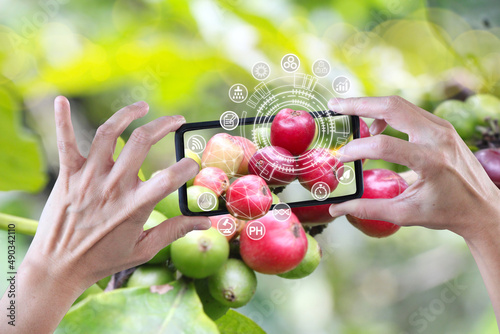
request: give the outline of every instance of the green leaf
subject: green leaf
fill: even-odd
[[[97,284],[93,284],[88,288],[77,298],[73,304],[74,305],[88,297],[88,296],[96,294],[103,293],[103,289],[98,285]]]
[[[215,321],[219,329],[221,334],[235,334],[239,333],[254,334],[261,334],[266,332],[261,328],[254,322],[250,319],[243,315],[231,309],[223,316]]]
[[[45,171],[46,167],[42,157],[41,150],[35,137],[22,130],[19,117],[19,104],[4,89],[0,89],[0,187],[0,191],[21,190],[31,192],[36,192],[40,190],[45,186],[47,179]]]
[[[170,284],[156,286],[154,291],[163,290],[159,292],[151,292],[152,287],[128,288],[114,290],[110,292],[90,296],[70,309],[56,330],[56,334],[74,333],[77,331],[81,333],[146,333],[150,334],[167,333],[190,333],[205,334],[219,333],[215,324],[203,312],[202,305],[196,293],[192,282],[176,281]]]

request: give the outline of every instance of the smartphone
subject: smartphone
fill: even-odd
[[[226,127],[225,120],[191,123],[185,123],[175,133],[176,160],[178,161],[187,156],[199,161],[201,168],[205,167],[209,156],[219,155],[220,159],[231,158],[225,156],[218,146],[211,145],[210,141],[215,135],[223,133],[248,139],[258,152],[271,144],[271,126],[275,116],[265,116],[236,119],[237,127]],[[343,164],[339,162],[335,166],[331,166],[336,173],[336,186],[331,189],[326,184],[327,191],[320,181],[311,188],[301,184],[298,176],[301,172],[298,163],[307,152],[302,155],[296,156],[288,160],[289,166],[281,167],[281,171],[292,171],[296,176],[293,181],[285,186],[270,186],[274,199],[271,211],[278,202],[287,204],[291,207],[298,207],[337,203],[361,197],[363,193],[362,164],[360,160]],[[339,114],[329,110],[308,112],[314,119],[316,129],[314,137],[307,150],[315,148],[315,152],[326,152],[335,156],[338,149],[354,139],[359,138],[359,117]],[[228,214],[224,195],[216,196],[205,196],[202,187],[192,187],[193,179],[179,188],[179,204],[182,214],[188,216],[208,216]],[[254,173],[263,178],[267,182],[272,179],[273,167],[264,169],[256,173],[254,168]],[[314,176],[314,168],[324,168],[312,159],[305,168]],[[244,175],[232,172],[229,176],[231,184],[239,177]],[[200,196],[204,196],[208,199],[207,203],[200,202]],[[234,117],[228,121],[234,122]],[[218,151],[214,151],[215,146]]]

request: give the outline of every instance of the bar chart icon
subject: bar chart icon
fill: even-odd
[[[351,84],[349,79],[343,76],[338,76],[333,82],[333,87],[334,91],[338,94],[345,94],[349,91]]]

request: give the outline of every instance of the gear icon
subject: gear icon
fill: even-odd
[[[252,68],[252,74],[255,79],[260,80],[264,80],[268,78],[270,74],[270,68],[268,64],[264,62],[257,62]]]

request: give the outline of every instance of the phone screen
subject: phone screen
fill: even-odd
[[[273,195],[273,208],[278,202],[285,203],[292,207],[309,206],[340,202],[361,197],[363,192],[362,169],[361,161],[342,163],[336,159],[338,149],[354,139],[359,138],[359,117],[336,114],[331,111],[316,111],[308,113],[314,118],[315,128],[314,137],[304,153],[291,157],[287,152],[285,158],[281,154],[283,150],[271,144],[271,129],[275,116],[236,119],[237,126],[229,130],[227,125],[235,122],[234,115],[215,121],[183,124],[176,132],[175,139],[177,161],[189,156],[200,164],[201,169],[214,166],[225,170],[231,184],[240,177],[249,174],[258,175],[267,183]],[[205,187],[196,186],[200,183],[191,180],[179,189],[179,205],[183,215],[195,216],[200,215],[207,216],[227,214],[226,198],[223,193],[214,195],[211,191],[204,192]],[[326,169],[331,172],[328,179],[324,179],[320,171]],[[236,138],[246,138],[236,140],[243,148],[243,154],[234,144]],[[275,163],[276,156],[280,156],[279,163]],[[252,159],[260,151],[262,154]],[[245,166],[245,160],[250,163]]]

